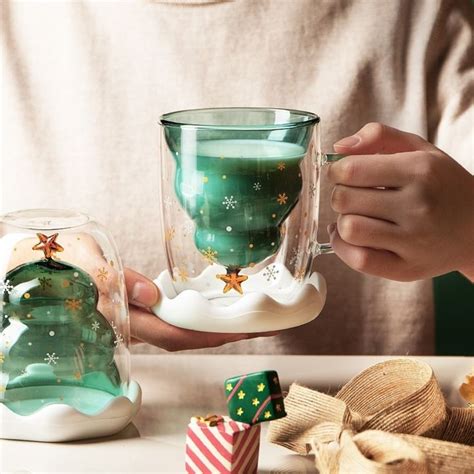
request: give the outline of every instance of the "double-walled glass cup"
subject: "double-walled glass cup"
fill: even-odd
[[[129,315],[122,266],[113,241],[105,229],[86,215],[69,210],[38,209],[15,212],[0,217],[0,438],[11,438],[41,441],[61,441],[112,434],[126,426],[140,405],[140,390],[137,384],[129,379]]]
[[[319,117],[313,113],[294,110],[255,108],[219,108],[179,111],[161,116],[161,177],[160,184],[163,237],[168,267],[156,280],[164,296],[154,310],[163,319],[178,326],[192,329],[219,332],[249,332],[288,328],[308,322],[318,315],[324,303],[326,293],[324,279],[311,271],[313,257],[330,251],[330,245],[317,243],[320,171],[324,163],[338,159],[340,155],[323,154],[320,149]]]

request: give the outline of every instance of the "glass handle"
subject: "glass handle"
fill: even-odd
[[[313,255],[315,256],[334,253],[334,252],[330,243],[315,243],[313,250]],[[333,153],[323,153],[321,162],[323,166],[328,165],[337,161],[338,161],[348,155]]]
[[[332,153],[323,153],[322,156],[322,165],[327,165],[335,162],[338,161],[348,155],[343,154],[333,153]]]

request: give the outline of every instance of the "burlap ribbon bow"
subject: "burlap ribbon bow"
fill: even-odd
[[[285,400],[285,406],[288,416],[270,423],[269,441],[286,447],[300,454],[314,453],[317,467],[321,474],[374,473],[474,473],[474,408],[451,408],[447,406],[441,390],[430,366],[422,362],[409,359],[398,359],[384,362],[371,367],[361,373],[344,386],[334,397],[294,384]]]

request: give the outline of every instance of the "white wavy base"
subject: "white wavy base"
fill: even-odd
[[[153,308],[153,312],[163,320],[172,325],[187,329],[210,332],[239,333],[263,332],[287,329],[308,323],[317,317],[325,304],[326,294],[326,281],[320,273],[314,273],[302,284],[298,284],[284,265],[272,265],[278,272],[278,278],[271,285],[265,275],[266,268],[251,277],[242,285],[245,292],[245,285],[252,288],[252,292],[244,293],[243,297],[233,291],[223,295],[223,282],[216,279],[216,274],[226,272],[222,266],[213,265],[206,268],[198,277],[190,279],[185,282],[174,282],[167,270],[161,273],[155,281],[161,292],[160,302]]]
[[[0,439],[13,439],[46,442],[61,442],[106,436],[114,434],[126,427],[138,411],[141,404],[141,387],[135,382],[131,380],[127,396],[114,397],[99,413],[92,415],[87,415],[66,404],[55,404],[47,405],[30,415],[26,416],[18,415],[0,402]]]

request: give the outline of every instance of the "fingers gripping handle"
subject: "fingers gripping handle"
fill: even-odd
[[[329,254],[334,253],[334,252],[330,243],[318,243],[316,242],[312,253],[316,256],[318,255]],[[338,161],[348,155],[333,153],[323,153],[322,156],[321,164],[324,166]]]

